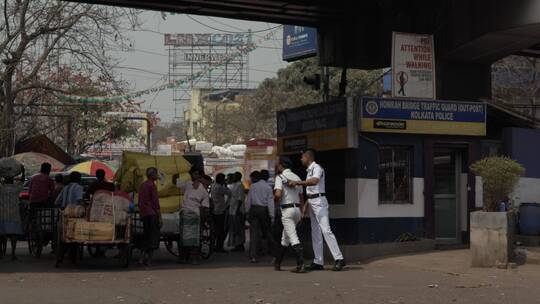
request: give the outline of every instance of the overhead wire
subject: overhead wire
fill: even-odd
[[[241,31],[245,30],[244,29],[236,26],[225,23],[220,21],[215,18],[214,18],[207,16],[205,17],[212,21],[222,25],[227,26],[234,29]]]
[[[269,31],[282,27],[282,25],[277,25],[273,27],[265,29],[253,31],[246,31],[240,32],[236,31],[230,31],[213,27],[202,22],[196,19],[191,16],[186,14],[187,17],[197,23],[206,27],[214,30],[223,32],[227,33],[240,34],[244,34],[251,33],[251,34],[264,32]]]

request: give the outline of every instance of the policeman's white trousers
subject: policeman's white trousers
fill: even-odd
[[[300,222],[301,218],[301,210],[297,207],[292,208],[281,209],[282,215],[283,232],[282,234],[281,245],[285,247],[292,246],[300,244],[296,229],[296,225]]]
[[[320,265],[324,265],[323,254],[323,237],[335,261],[344,258],[340,250],[335,236],[331,230],[328,212],[328,200],[324,197],[314,199],[309,199],[308,201],[310,208],[310,216],[312,235],[312,244],[315,258],[314,258],[313,262]]]

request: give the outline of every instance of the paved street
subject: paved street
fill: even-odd
[[[22,249],[19,261],[13,262],[6,260],[0,261],[1,303],[118,303],[340,303],[540,303],[540,291],[537,286],[540,281],[540,265],[526,265],[513,270],[487,269],[472,269],[468,267],[468,250],[445,251],[381,259],[349,266],[347,271],[337,273],[330,271],[296,274],[287,271],[275,272],[269,267],[270,259],[251,266],[242,254],[219,254],[199,267],[174,264],[173,258],[162,251],[152,270],[134,267],[127,271],[119,268],[113,259],[87,259],[77,267],[66,265],[60,269],[54,269],[52,256],[46,256],[39,261],[23,254],[26,250]],[[287,269],[293,266],[290,260]]]

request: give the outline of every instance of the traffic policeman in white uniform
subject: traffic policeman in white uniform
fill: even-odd
[[[301,162],[307,169],[307,176],[305,181],[296,182],[294,181],[289,181],[289,186],[298,186],[296,185],[306,186],[306,193],[310,210],[310,218],[312,234],[312,244],[315,257],[308,270],[324,270],[323,249],[323,237],[327,244],[335,261],[333,271],[341,271],[345,266],[345,262],[334,235],[331,229],[329,221],[328,203],[325,192],[325,173],[323,168],[315,162],[315,150],[309,149],[302,154]]]
[[[287,157],[280,157],[276,170],[278,173],[275,178],[274,195],[276,206],[281,209],[281,220],[284,228],[282,235],[281,243],[277,252],[274,263],[274,267],[277,271],[281,270],[281,263],[289,246],[293,246],[292,247],[296,256],[297,267],[292,271],[298,273],[305,273],[303,254],[303,249],[298,236],[296,229],[297,224],[301,221],[302,215],[301,211],[303,199],[303,190],[301,186],[288,186],[289,181],[298,182],[302,180],[290,170],[292,163]]]

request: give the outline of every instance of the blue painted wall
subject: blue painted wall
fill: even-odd
[[[424,228],[423,224],[424,218],[418,217],[393,217],[391,218],[363,218],[331,219],[330,221],[331,227],[339,244],[349,245],[388,242],[393,242],[406,232],[423,238],[424,232]],[[298,227],[300,236],[303,241],[311,241],[311,231],[309,219],[305,219]]]
[[[413,168],[412,173],[412,177],[423,177],[423,138],[417,135],[387,134],[374,134],[364,133],[359,139],[359,149],[362,153],[359,154],[360,169],[361,175],[358,177],[367,178],[378,178],[378,164],[379,146],[391,145],[405,146],[410,147],[412,154],[412,164]]]
[[[525,177],[536,178],[540,178],[540,130],[536,129],[512,128],[505,128],[503,131],[503,137],[506,154],[510,157],[517,161],[525,167]]]

